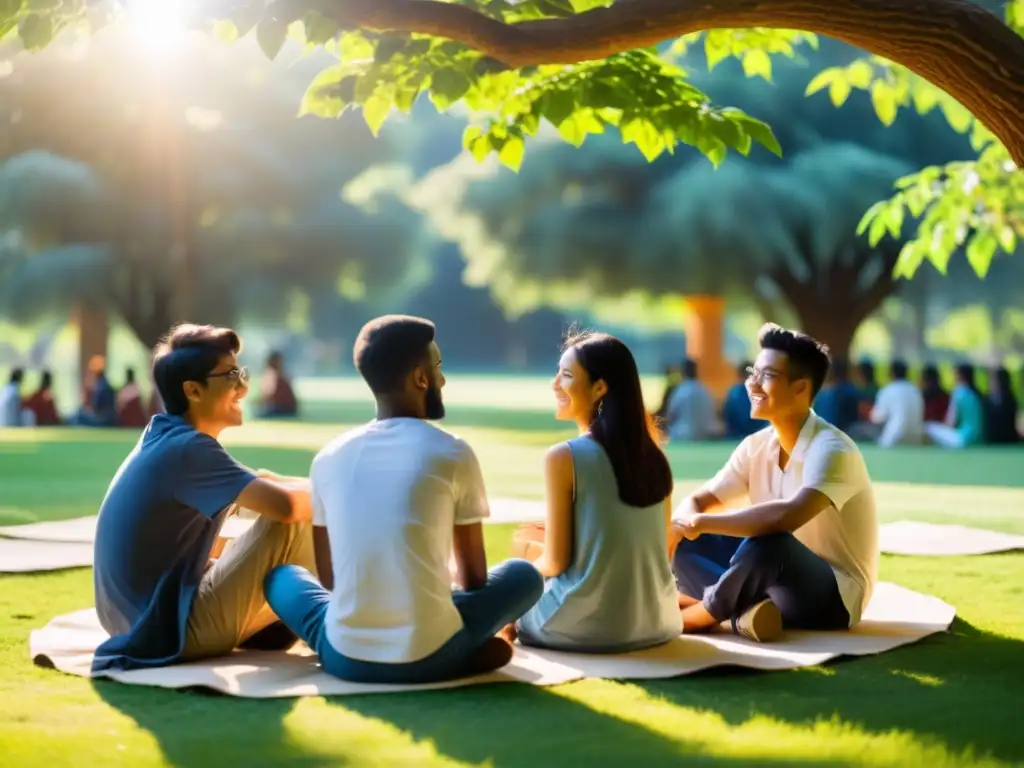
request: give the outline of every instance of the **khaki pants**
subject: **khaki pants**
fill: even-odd
[[[217,561],[203,576],[188,619],[183,659],[187,660],[227,654],[261,630],[279,620],[267,604],[264,594],[264,578],[278,565],[297,564],[316,574],[311,523],[282,524],[261,515],[252,527],[226,547]]]

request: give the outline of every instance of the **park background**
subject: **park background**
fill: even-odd
[[[949,386],[953,364],[969,359],[983,369],[1002,362],[1018,381],[1024,359],[1024,265],[1017,242],[979,219],[973,240],[926,237],[929,253],[908,276],[892,276],[904,244],[936,223],[908,213],[899,238],[856,234],[865,211],[893,194],[896,180],[928,166],[1000,156],[962,107],[859,49],[797,33],[716,31],[661,48],[716,105],[733,105],[772,126],[782,157],[755,141],[747,157],[710,142],[668,150],[645,130],[594,132],[584,113],[556,103],[527,141],[481,145],[478,116],[460,100],[457,72],[402,112],[372,99],[338,117],[332,99],[308,88],[335,59],[290,38],[268,59],[266,38],[218,25],[218,35],[180,34],[163,15],[87,37],[53,33],[41,20],[59,3],[16,4],[22,16],[0,42],[0,372],[23,365],[29,391],[43,367],[53,371],[63,416],[80,405],[80,378],[90,357],[103,353],[113,385],[133,366],[147,395],[149,349],[179,319],[233,325],[246,340],[244,360],[258,375],[269,350],[282,349],[303,407],[298,420],[251,420],[224,438],[233,454],[250,465],[301,475],[324,442],[373,414],[369,394],[351,369],[351,342],[364,320],[389,311],[424,315],[436,321],[448,376],[449,427],[477,448],[492,495],[539,500],[543,451],[572,432],[553,420],[549,384],[565,327],[574,322],[616,333],[632,347],[643,371],[649,408],[659,404],[663,368],[691,354],[713,378],[754,353],[756,329],[768,319],[814,332],[851,361],[893,359],[940,363]],[[91,573],[81,570],[0,578],[0,754],[7,765],[204,765],[212,762],[431,765],[661,764],[786,765],[1012,765],[1024,759],[1017,709],[1024,666],[1023,555],[882,559],[881,578],[941,597],[959,610],[951,632],[891,654],[789,673],[708,675],[648,683],[586,681],[551,691],[514,687],[427,694],[253,702],[69,679],[29,664],[27,632],[92,601]],[[885,521],[910,519],[1024,533],[1024,476],[1019,449],[986,447],[958,453],[925,446],[887,451],[864,446]],[[0,430],[0,525],[94,514],[113,473],[139,437],[137,429]],[[725,441],[667,446],[680,492],[716,471],[733,447]],[[1000,165],[980,186],[1008,190],[1001,219],[1020,227],[1019,171]],[[510,528],[494,524],[487,533],[491,561],[507,556]],[[1023,24],[1022,3],[984,4]],[[964,198],[936,202],[951,221]]]

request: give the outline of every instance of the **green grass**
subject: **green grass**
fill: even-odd
[[[653,682],[585,681],[549,689],[505,684],[431,693],[257,701],[88,681],[33,667],[27,654],[28,633],[57,614],[87,606],[92,600],[90,570],[0,577],[0,759],[3,765],[211,765],[214,761],[248,766],[284,763],[300,765],[666,765],[684,761],[712,765],[1006,765],[1024,762],[1024,744],[1017,709],[1024,680],[1024,554],[965,558],[882,558],[881,577],[942,598],[957,607],[958,617],[951,632],[887,654],[805,670],[772,673],[716,672]],[[958,454],[925,450],[865,453],[879,489],[883,517],[954,521],[1024,532],[1024,453],[982,450]],[[0,433],[0,525],[93,513],[113,472],[136,438],[128,433],[56,431]],[[540,496],[539,467],[545,446],[567,435],[526,389],[509,386],[507,398],[471,388],[450,399],[451,425],[478,448],[492,495],[532,498]],[[232,451],[249,464],[302,473],[316,449],[345,424],[361,420],[360,404],[337,397],[311,406],[308,424],[253,423],[228,438]],[[674,470],[683,487],[715,470],[730,450],[725,444],[670,449]],[[511,527],[487,527],[488,554],[493,562],[506,556]]]

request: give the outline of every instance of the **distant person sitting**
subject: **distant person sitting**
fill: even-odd
[[[118,426],[125,428],[140,428],[145,427],[149,420],[143,405],[143,401],[140,389],[136,381],[134,369],[126,368],[125,383],[117,395],[116,405]]]
[[[144,668],[227,654],[240,645],[285,648],[296,641],[268,607],[263,592],[263,579],[275,566],[293,562],[314,569],[309,481],[254,472],[231,457],[217,439],[225,429],[242,425],[241,402],[248,392],[246,370],[237,364],[242,342],[233,330],[208,326],[183,325],[174,328],[156,350],[153,373],[168,412],[155,416],[112,480],[99,511],[94,548],[94,579],[96,608],[102,627],[112,636],[96,649],[93,671]],[[226,516],[241,506],[259,515],[254,525],[225,548],[218,559],[210,559]]]
[[[1009,371],[1004,367],[999,367],[992,372],[987,400],[987,437],[989,443],[998,444],[1016,443],[1022,439],[1017,429],[1018,411],[1018,402],[1014,393]]]
[[[482,522],[490,513],[479,460],[468,443],[428,423],[445,417],[442,391],[445,381],[433,323],[418,318],[388,315],[364,325],[355,342],[354,363],[376,398],[377,418],[332,440],[314,459],[311,472],[315,550],[321,583],[305,568],[289,565],[276,569],[265,581],[266,596],[275,613],[317,653],[323,669],[338,678],[365,683],[427,683],[487,672],[508,664],[513,646],[496,634],[523,615],[541,596],[544,581],[532,563],[514,559],[487,570]],[[457,573],[448,570],[452,554]]]
[[[665,387],[660,404],[655,414],[659,423],[663,424],[666,419],[668,407],[672,394],[675,390],[682,378],[682,367],[679,365],[668,365],[665,370]]]
[[[716,435],[717,430],[714,400],[709,390],[698,378],[698,367],[696,361],[687,358],[682,365],[682,379],[673,391],[668,404],[665,420],[667,434],[671,440],[686,441],[697,441],[710,439]]]
[[[921,389],[924,402],[924,422],[943,423],[949,410],[950,400],[950,395],[942,386],[938,370],[934,364],[926,364],[922,370],[921,375]]]
[[[859,420],[859,410],[862,396],[860,391],[849,379],[847,362],[840,360],[834,360],[824,385],[814,400],[814,410],[824,420],[848,434]]]
[[[10,374],[8,383],[0,391],[0,427],[18,427],[31,426],[33,422],[33,414],[22,407],[21,388],[24,376],[24,369],[15,367]]]
[[[85,401],[73,421],[76,425],[95,427],[112,427],[117,425],[116,392],[109,382],[106,375],[106,362],[102,356],[96,355],[89,362],[85,392]]]
[[[924,434],[924,399],[920,390],[907,379],[908,371],[906,363],[902,361],[894,361],[891,366],[891,381],[880,389],[869,417],[873,423],[881,426],[881,433],[878,439],[878,444],[883,447],[891,447],[897,445],[921,445]]]
[[[876,583],[879,553],[875,496],[865,462],[856,444],[845,434],[816,415],[810,406],[830,367],[827,349],[807,336],[767,324],[759,333],[761,350],[748,384],[755,416],[769,420],[771,427],[744,439],[718,474],[679,506],[674,514],[674,571],[679,587],[684,633],[706,631],[726,621],[736,633],[761,642],[774,640],[784,627],[838,631],[858,624]],[[728,511],[730,503],[746,503],[750,505]]]
[[[616,653],[660,645],[680,635],[681,627],[675,584],[666,553],[671,514],[672,473],[643,404],[640,379],[633,355],[622,341],[608,335],[583,333],[568,338],[553,385],[558,420],[575,422],[580,436],[549,448],[545,463],[546,523],[523,526],[514,543],[547,579],[543,597],[518,622],[514,631],[523,645],[585,652]]]
[[[857,367],[857,384],[861,397],[858,415],[858,420],[864,422],[870,422],[870,414],[880,390],[877,380],[874,363],[866,359],[860,362]]]
[[[54,399],[52,388],[52,375],[50,371],[44,371],[41,376],[39,386],[23,403],[23,408],[33,413],[35,426],[55,426],[60,425],[61,421]]]
[[[985,410],[984,401],[976,386],[974,366],[964,363],[956,367],[956,384],[952,392],[949,410],[943,423],[927,423],[926,434],[935,444],[948,448],[959,449],[983,443],[985,439]]]
[[[724,425],[724,436],[728,438],[744,438],[767,426],[765,422],[751,418],[751,405],[746,385],[748,376],[753,364],[749,361],[741,364],[737,370],[738,380],[726,393],[722,407],[722,418]]]
[[[265,418],[282,417],[291,417],[298,415],[298,405],[296,396],[284,368],[284,360],[282,354],[274,350],[268,357],[265,370],[261,378],[260,395],[260,415]]]

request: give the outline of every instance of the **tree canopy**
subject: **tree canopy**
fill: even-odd
[[[370,164],[389,156],[388,143],[374,139],[355,117],[332,123],[312,118],[297,120],[287,104],[300,93],[313,61],[297,68],[267,61],[254,42],[230,53],[238,67],[220,67],[227,50],[201,37],[191,42],[172,72],[145,71],[127,54],[125,37],[105,36],[78,53],[58,45],[36,56],[18,55],[13,75],[0,80],[0,112],[8,125],[0,144],[0,229],[21,233],[20,247],[5,251],[0,301],[11,316],[24,320],[83,301],[103,303],[117,311],[147,346],[180,317],[228,323],[250,314],[279,319],[288,309],[289,288],[318,288],[326,284],[352,298],[395,289],[409,273],[421,231],[419,216],[394,199],[379,199],[373,212],[341,199],[340,188]],[[189,290],[190,308],[181,307],[180,298]],[[324,153],[332,143],[350,151]]]

